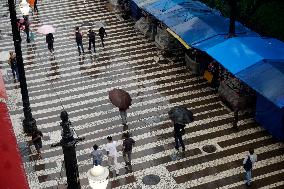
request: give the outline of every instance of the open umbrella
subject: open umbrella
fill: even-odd
[[[0,52],[0,61],[8,61],[9,59],[9,55],[10,57],[9,51],[4,51]]]
[[[193,113],[185,107],[183,106],[175,106],[177,107],[173,107],[169,112],[168,111],[169,117],[174,123],[178,123],[184,125],[189,123],[193,121],[194,117],[193,119]]]
[[[109,91],[109,98],[112,104],[119,108],[124,109],[125,109],[125,110],[129,108],[130,105],[131,107],[131,102],[132,100],[129,94],[125,91],[121,89],[116,89],[116,88]]]
[[[50,25],[44,25],[40,26],[37,30],[37,32],[45,35],[51,33],[55,33],[55,31],[56,31],[54,27]]]

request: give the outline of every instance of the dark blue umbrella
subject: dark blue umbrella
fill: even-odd
[[[184,125],[189,123],[193,121],[194,117],[193,119],[193,113],[185,107],[183,106],[175,106],[177,107],[173,107],[169,112],[168,111],[169,117],[174,123],[178,123]]]

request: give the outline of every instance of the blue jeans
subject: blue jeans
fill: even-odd
[[[12,72],[14,79],[15,77],[16,75],[17,80],[19,80],[19,76],[18,69],[17,67],[12,67],[11,70],[12,68]]]
[[[249,186],[251,184],[252,172],[252,170],[248,170],[250,171],[246,171],[245,174],[245,184],[246,182]]]
[[[79,54],[81,54],[81,50],[82,50],[83,54],[84,52],[84,50],[82,42],[77,42],[77,45]],[[80,49],[80,48],[81,48],[81,49]]]
[[[185,147],[184,143],[182,139],[182,135],[178,136],[175,136],[175,148],[178,150],[180,146],[181,146],[184,151]]]
[[[93,165],[98,166],[96,165],[101,165],[102,161],[101,159],[96,159],[98,160],[94,160]]]

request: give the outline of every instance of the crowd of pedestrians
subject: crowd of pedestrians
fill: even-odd
[[[115,175],[118,176],[119,174],[119,168],[117,159],[118,157],[117,145],[117,141],[114,141],[112,137],[108,135],[107,140],[106,149],[107,161],[108,168],[115,171]],[[135,141],[131,138],[129,133],[127,132],[128,133],[123,133],[123,141],[122,152],[125,163],[125,167],[131,166],[131,159],[132,149],[135,143]],[[102,165],[103,157],[104,156],[102,150],[99,149],[98,145],[95,144],[93,147],[93,151],[91,152],[91,156],[93,160],[93,165],[95,166]]]

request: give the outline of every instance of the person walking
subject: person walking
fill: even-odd
[[[102,161],[103,155],[102,151],[98,149],[98,145],[95,144],[93,147],[94,150],[91,152],[91,155],[93,159],[93,165],[98,166],[96,165],[101,165]]]
[[[12,51],[8,52],[10,53],[10,56],[8,62],[11,68],[13,76],[13,78],[18,80],[19,82],[18,66],[17,68],[16,54]]]
[[[135,144],[135,142],[131,137],[130,139],[130,135],[128,132],[123,134],[124,141],[123,142],[123,157],[125,162],[125,166],[131,165],[131,160],[132,148]]]
[[[249,154],[247,154],[243,161],[243,166],[245,170],[245,182],[246,186],[250,187],[251,186],[252,176],[252,169],[254,164],[257,160],[257,156],[258,155],[254,154],[254,149],[250,148],[249,150]]]
[[[46,43],[48,44],[48,48],[51,53],[54,54],[54,49],[53,45],[54,41],[54,38],[52,33],[50,33],[46,35]]]
[[[114,139],[110,136],[107,137],[108,142],[106,146],[106,148],[108,159],[108,164],[109,168],[113,168],[115,170],[116,174],[117,177],[119,175],[119,171],[117,161],[117,155],[118,155],[116,147],[117,147],[117,142],[112,140]]]
[[[34,14],[38,14],[37,1],[38,0],[34,0],[34,7],[33,5],[34,10]]]
[[[175,149],[178,150],[179,150],[179,146],[181,145],[182,149],[182,151],[185,151],[185,147],[182,137],[183,134],[185,134],[185,130],[184,127],[186,126],[178,123],[174,123],[174,131],[175,145]]]
[[[83,36],[81,32],[79,31],[79,27],[76,27],[75,35],[75,39],[77,44],[79,55],[80,57],[81,53],[81,49],[84,55],[84,52],[85,54],[83,46],[82,37]]]
[[[127,119],[127,114],[126,109],[120,108],[119,109],[119,110],[121,118],[122,123],[125,128],[127,126],[127,122],[126,117]]]
[[[35,129],[32,133],[32,141],[37,151],[37,153],[39,157],[41,156],[41,152],[40,150],[42,147],[42,138],[43,136],[42,132],[36,129],[36,131]]]
[[[90,29],[88,34],[89,40],[89,46],[88,50],[91,51],[91,45],[93,45],[94,50],[94,54],[96,52],[95,47],[95,32],[91,29]]]
[[[23,16],[24,20],[23,25],[24,23],[24,30],[26,34],[26,42],[29,43],[30,43],[30,39],[29,34],[30,30],[29,29],[30,24],[28,18],[28,16]]]
[[[105,27],[101,27],[99,30],[99,34],[101,41],[103,48],[104,46],[104,37],[108,35],[107,34],[104,28]]]

